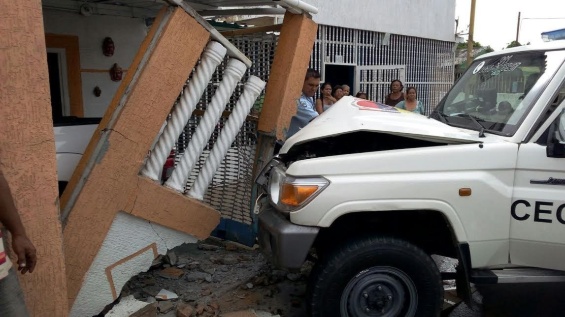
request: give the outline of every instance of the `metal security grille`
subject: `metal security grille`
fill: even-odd
[[[322,25],[318,27],[318,35],[309,66],[323,71],[324,65],[328,63],[349,64],[360,66],[401,66],[405,67],[406,77],[403,87],[414,86],[418,92],[418,99],[423,102],[428,113],[436,105],[447,92],[454,82],[454,43],[392,34]],[[394,73],[385,74],[381,71],[377,76],[377,87],[368,87],[371,91],[368,96],[373,100],[382,102],[388,92],[389,80]],[[367,80],[371,74],[357,72],[356,85],[353,94],[362,88],[359,83],[369,84]],[[388,83],[383,83],[381,78],[387,78]]]
[[[250,212],[251,192],[253,183],[252,172],[255,158],[257,122],[264,98],[264,92],[262,92],[232,145],[213,179],[204,196],[204,201],[219,211],[224,219],[228,219],[247,224],[251,224]],[[247,72],[232,95],[224,113],[216,126],[212,135],[194,168],[187,182],[187,188],[191,187],[215,143],[223,127],[243,90],[243,84],[252,74],[265,81],[268,79],[273,58],[279,35],[272,33],[256,33],[227,38],[244,54],[254,63]],[[227,58],[216,70],[205,92],[199,102],[193,114],[176,144],[176,150],[175,161],[178,162],[209,104],[220,81],[221,82]]]
[[[385,96],[389,93],[391,80],[398,79],[405,83],[405,70],[404,66],[396,66],[392,65],[390,66],[357,66],[357,79],[359,91],[367,92],[369,99],[373,96]]]

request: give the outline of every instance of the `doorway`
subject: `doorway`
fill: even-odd
[[[348,85],[350,88],[350,95],[355,95],[356,91],[354,91],[355,77],[355,69],[356,65],[350,64],[324,64],[324,82],[328,82],[332,84],[332,87],[338,85]]]
[[[64,49],[59,49],[47,48],[47,59],[49,79],[49,83],[51,99],[52,117],[55,123],[62,119],[65,116],[69,116],[70,112],[69,97],[67,87],[68,87],[67,83],[66,58]]]
[[[79,43],[78,36],[70,35],[46,34],[45,37],[46,42],[50,87],[53,99],[53,118],[56,119],[66,116],[70,116],[83,117],[81,69],[80,62]]]

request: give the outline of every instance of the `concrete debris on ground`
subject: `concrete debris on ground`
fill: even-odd
[[[214,316],[237,317],[269,317],[284,316],[301,317],[306,316],[304,306],[306,289],[305,282],[312,266],[309,261],[299,272],[274,269],[257,248],[251,248],[231,242],[226,242],[215,238],[211,238],[199,243],[182,245],[156,258],[149,271],[140,274],[131,278],[122,290],[117,307],[133,299],[138,303],[139,317],[210,317]],[[113,317],[129,316],[134,312],[124,315],[105,315]],[[153,308],[149,313],[141,311],[148,311]]]
[[[157,305],[158,311],[163,314],[165,314],[171,311],[175,308],[175,305],[170,301],[159,301]]]
[[[105,316],[108,317],[117,317],[140,316],[146,316],[143,315],[146,311],[151,310],[155,311],[155,308],[151,307],[152,305],[146,302],[140,301],[134,298],[135,297],[131,295],[123,297],[120,301],[120,304],[113,307]],[[156,314],[154,312],[153,316]]]
[[[158,273],[159,275],[160,276],[169,279],[177,279],[181,278],[184,274],[185,273],[182,269],[173,267],[169,267],[165,268]]]
[[[119,301],[106,316],[111,317],[275,317],[306,317],[306,285],[313,263],[308,260],[300,270],[290,271],[275,268],[264,258],[257,248],[251,248],[213,238],[199,243],[182,245],[156,258],[148,271],[131,278],[122,290]],[[480,299],[476,299],[478,292],[473,292],[473,299],[479,304],[468,307],[457,297],[454,280],[444,280],[444,310],[441,316],[480,316]],[[454,272],[457,264],[457,260],[436,256],[432,256],[442,272]]]
[[[155,297],[156,300],[161,301],[175,300],[178,299],[178,295],[172,292],[165,289],[162,289]]]

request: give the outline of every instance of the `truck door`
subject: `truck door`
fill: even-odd
[[[511,216],[510,231],[510,260],[512,264],[552,269],[565,270],[565,109],[565,91],[563,87],[550,108],[557,107],[547,119],[550,125],[544,124],[536,134],[531,142],[520,145],[518,157],[514,191],[510,212]],[[537,135],[541,136],[536,140]]]

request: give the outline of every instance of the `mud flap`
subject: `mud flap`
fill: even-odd
[[[458,245],[458,254],[459,264],[456,269],[456,288],[458,297],[461,298],[470,308],[473,304],[472,299],[472,293],[470,284],[471,264],[470,251],[468,243],[462,243]]]

